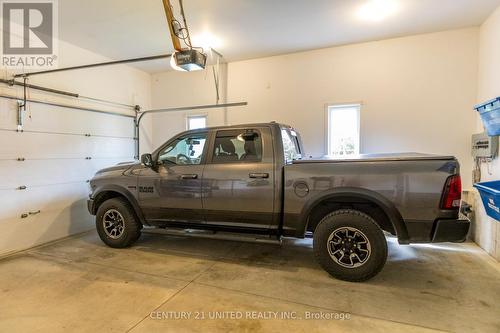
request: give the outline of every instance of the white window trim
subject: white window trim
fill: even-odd
[[[189,127],[189,120],[192,118],[200,118],[204,117],[205,119],[205,123],[208,128],[208,113],[200,113],[198,114],[187,114],[185,117],[185,126],[186,130],[190,130]]]
[[[325,104],[325,124],[324,128],[325,132],[325,155],[330,155],[330,149],[331,135],[329,127],[330,121],[330,111],[329,113],[330,108],[341,107],[351,107],[358,106],[358,117],[357,121],[358,125],[358,149],[357,154],[360,154],[362,150],[361,143],[361,114],[363,106],[363,102],[350,102],[348,103],[329,103]]]

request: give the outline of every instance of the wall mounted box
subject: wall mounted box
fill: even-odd
[[[490,182],[478,183],[474,185],[478,190],[481,196],[482,201],[486,211],[489,216],[498,221],[500,221],[500,181],[492,181]]]
[[[500,135],[500,97],[497,98],[476,106],[475,109],[479,112],[485,128],[489,136],[496,136]]]
[[[496,136],[488,136],[487,133],[481,133],[479,134],[474,134],[472,137],[472,156],[475,158],[487,158],[494,159],[498,154],[499,138]]]

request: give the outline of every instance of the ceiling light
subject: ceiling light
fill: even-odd
[[[192,45],[198,47],[202,47],[206,52],[210,49],[218,49],[222,44],[221,40],[219,38],[207,31],[199,35],[196,35],[191,38],[192,40]]]
[[[370,0],[359,8],[358,15],[360,18],[368,21],[379,22],[383,20],[396,13],[399,8],[399,3],[395,0]]]

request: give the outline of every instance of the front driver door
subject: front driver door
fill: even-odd
[[[152,224],[170,221],[194,223],[204,223],[204,216],[202,211],[201,184],[206,152],[207,132],[185,134],[171,141],[161,149],[158,155],[156,170],[147,167],[143,170],[139,178],[139,201],[146,219]]]

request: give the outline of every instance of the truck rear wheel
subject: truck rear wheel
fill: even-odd
[[[383,232],[373,219],[364,213],[356,210],[347,209],[332,212],[323,218],[318,225],[314,232],[314,253],[321,266],[331,275],[337,279],[354,282],[366,281],[379,273],[385,264],[387,257],[387,244]]]
[[[124,248],[130,246],[140,237],[142,224],[137,219],[129,203],[125,200],[121,198],[113,198],[104,202],[98,209],[96,216],[96,228],[100,238],[107,245],[114,248]]]

